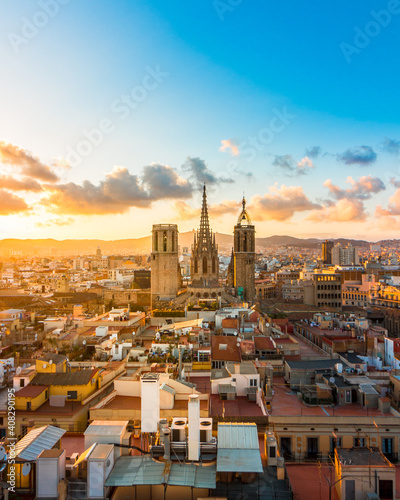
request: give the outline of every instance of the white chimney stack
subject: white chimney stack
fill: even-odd
[[[188,461],[198,461],[200,457],[200,403],[199,396],[195,394],[191,394],[189,397],[188,410],[189,427],[188,434]]]
[[[160,375],[156,373],[147,373],[141,376],[141,432],[157,432],[160,418],[159,376]]]

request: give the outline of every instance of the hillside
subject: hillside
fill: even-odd
[[[111,254],[133,254],[150,253],[151,241],[150,236],[140,238],[132,239],[110,240],[90,239],[76,240],[72,239],[66,240],[44,239],[8,239],[0,240],[0,253],[6,256],[10,255],[12,251],[17,252],[21,252],[25,255],[89,255],[94,254],[99,245],[104,255]],[[256,238],[256,245],[265,248],[277,246],[286,246],[316,248],[325,240],[313,238],[303,239],[285,235],[285,236],[274,235],[269,237],[261,238]],[[216,240],[221,249],[225,249],[231,247],[233,243],[233,235],[221,233],[216,233]],[[193,241],[193,231],[178,234],[181,248],[186,247],[190,248]],[[363,240],[354,240],[342,238],[332,241],[339,242],[343,245],[350,243],[354,246],[367,247],[370,243]]]

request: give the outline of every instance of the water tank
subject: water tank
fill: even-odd
[[[341,363],[336,363],[335,365],[335,369],[337,373],[342,373],[343,369],[343,364]]]

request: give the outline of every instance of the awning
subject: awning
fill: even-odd
[[[198,488],[207,488],[214,489],[216,486],[216,468],[215,464],[208,466],[183,463],[159,462],[154,460],[148,456],[123,456],[117,460],[106,482],[106,486],[112,486],[159,485],[164,484],[168,485],[193,487]]]
[[[249,394],[256,394],[258,390],[258,388],[256,387],[246,387],[246,393]]]
[[[184,464],[172,463],[171,465],[167,483],[169,485],[182,486],[186,486],[198,488],[216,489],[216,468],[215,464],[208,466],[183,463]]]
[[[146,456],[121,456],[116,462],[106,482],[106,486],[127,486],[147,484],[162,484],[163,472],[164,474],[165,463],[157,462]]]
[[[96,446],[96,443],[95,443],[87,449],[82,453],[80,455],[78,459],[73,465],[73,467],[76,467],[88,458],[90,454]]]
[[[257,428],[256,424],[250,423],[218,423],[217,472],[237,472],[262,473],[263,469],[259,445]]]
[[[21,459],[28,460],[35,460],[43,450],[52,449],[65,433],[67,431],[56,427],[48,425],[37,429],[33,429],[16,444],[15,451],[15,456]]]
[[[259,450],[221,449],[218,446],[217,459],[217,472],[238,472],[259,473],[263,473],[263,469]]]
[[[230,384],[219,384],[218,387],[218,392],[219,394],[232,393],[236,393],[236,387]]]

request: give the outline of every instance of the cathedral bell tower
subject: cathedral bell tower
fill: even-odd
[[[242,205],[242,210],[238,218],[237,223],[234,229],[233,269],[233,285],[236,289],[237,294],[245,300],[250,301],[254,300],[255,294],[255,228],[251,221],[246,209],[246,201],[243,196]]]
[[[153,226],[152,235],[151,272],[151,290],[152,302],[159,300],[171,300],[176,298],[180,282],[180,270],[178,252],[178,228],[176,224],[158,224]]]

